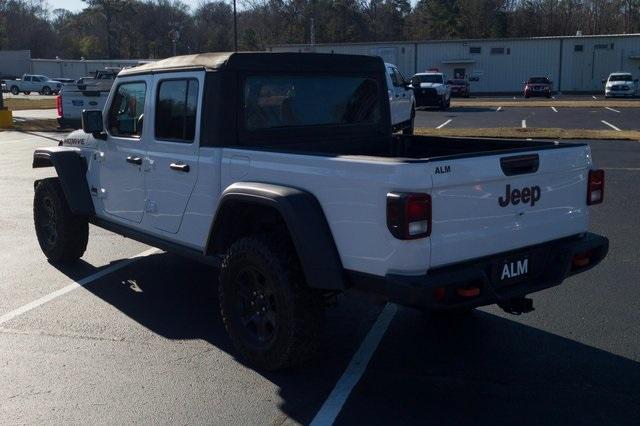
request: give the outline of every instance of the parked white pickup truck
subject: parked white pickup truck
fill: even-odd
[[[20,93],[27,95],[32,92],[36,92],[45,95],[57,94],[60,90],[62,86],[62,83],[43,75],[24,74],[22,79],[12,80],[6,80],[6,84],[12,94],[17,95]]]
[[[86,249],[90,223],[145,243],[219,266],[221,273],[211,272],[211,281],[219,280],[219,301],[224,324],[239,353],[262,369],[275,369],[305,361],[318,345],[325,304],[348,287],[383,295],[390,301],[427,310],[458,311],[498,302],[508,312],[521,313],[533,309],[525,295],[561,284],[564,279],[597,265],[607,254],[608,239],[588,232],[589,206],[603,202],[604,172],[593,168],[589,146],[582,143],[561,144],[541,141],[443,138],[392,134],[385,68],[381,58],[331,54],[272,53],[214,53],[171,58],[120,72],[103,110],[83,111],[83,130],[72,132],[58,147],[40,148],[34,152],[33,167],[56,167],[57,177],[35,181],[34,219],[39,245],[52,263],[79,259]]]
[[[102,109],[105,104],[114,80],[121,68],[108,67],[103,70],[96,70],[93,75],[89,77],[83,77],[76,82],[71,84],[64,84],[57,100],[57,105],[58,123],[61,128],[79,128],[81,125],[81,115],[83,110],[88,109]]]

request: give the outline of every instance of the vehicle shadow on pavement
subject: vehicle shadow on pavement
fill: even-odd
[[[201,340],[231,355],[238,363],[239,375],[245,369],[256,371],[240,359],[225,331],[220,315],[217,294],[218,271],[214,268],[167,253],[158,253],[140,259],[130,265],[88,284],[83,288],[157,335],[174,340]],[[316,413],[342,373],[379,313],[381,306],[370,304],[362,298],[354,298],[347,295],[345,302],[327,310],[326,333],[321,344],[322,350],[314,364],[277,372],[256,372],[280,388],[279,395],[283,400],[281,406],[274,405],[274,413],[279,413],[278,422],[288,417],[297,422],[308,423]],[[85,262],[81,261],[72,265],[53,265],[75,281],[104,268],[96,268]],[[237,395],[237,402],[243,401],[243,395]],[[215,400],[201,395],[202,400]],[[271,422],[267,419],[262,419],[266,424]],[[206,377],[202,380],[216,380]]]
[[[417,423],[446,424],[479,424],[632,423],[640,417],[640,363],[483,311],[477,311],[456,321],[424,317],[413,309],[401,308],[391,324],[360,383],[356,386],[337,420],[339,424],[413,424]],[[169,339],[200,339],[233,356],[237,355],[224,329],[219,312],[217,294],[217,270],[164,252],[146,257],[85,287],[90,292],[154,333]],[[336,307],[328,309],[325,335],[317,363],[300,368],[273,373],[257,372],[278,387],[282,402],[273,411],[303,424],[311,421],[339,378],[382,308],[348,292]],[[75,279],[91,270],[91,265],[58,268]],[[240,370],[254,370],[236,357]]]
[[[636,424],[640,414],[640,363],[635,361],[486,312],[478,311],[460,320],[452,321],[426,318],[408,309],[402,309],[395,318],[367,371],[344,408],[337,424],[350,424],[367,419],[368,424],[519,424]]]

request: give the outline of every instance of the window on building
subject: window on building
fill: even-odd
[[[509,47],[508,49],[507,47],[506,51],[507,55],[510,55],[511,52]]]
[[[159,139],[190,143],[194,141],[197,108],[198,90],[198,81],[194,79],[181,79],[179,80],[167,80],[160,83],[158,90],[158,97],[156,106],[155,127],[156,138]]]
[[[473,47],[470,47],[469,50],[470,54],[481,54],[481,47],[477,46]]]
[[[504,55],[505,53],[505,48],[503,47],[492,47],[490,51],[490,54],[493,55]]]
[[[142,134],[142,118],[144,110],[146,91],[146,84],[143,82],[132,82],[130,83],[124,83],[119,85],[109,110],[108,119],[108,127],[111,134],[115,136],[138,137]]]
[[[584,47],[581,43],[580,45],[574,45],[574,52],[583,52]]]

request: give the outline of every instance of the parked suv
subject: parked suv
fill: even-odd
[[[632,74],[628,73],[617,72],[610,74],[608,78],[604,81],[605,87],[605,97],[635,97],[638,93],[638,79],[633,80]]]
[[[470,86],[469,82],[463,79],[456,79],[454,80],[448,80],[447,83],[451,88],[451,96],[454,97],[458,96],[459,97],[470,98]]]
[[[521,140],[461,139],[392,134],[385,65],[379,57],[330,54],[274,53],[211,53],[172,58],[122,71],[116,79],[103,110],[85,110],[82,115],[83,128],[68,135],[60,146],[35,149],[32,167],[54,167],[58,176],[35,181],[34,224],[40,246],[50,262],[69,262],[81,258],[88,244],[89,223],[160,248],[221,267],[203,285],[216,284],[222,320],[238,352],[262,370],[304,363],[319,345],[324,310],[344,290],[351,288],[384,296],[390,301],[430,311],[456,312],[496,302],[508,312],[523,313],[533,309],[528,294],[558,285],[566,278],[594,267],[607,255],[608,239],[588,232],[590,206],[603,202],[605,172],[593,168],[589,144]]]
[[[524,84],[524,97],[527,98],[535,96],[541,96],[549,98],[552,96],[552,83],[548,77],[530,77]]]

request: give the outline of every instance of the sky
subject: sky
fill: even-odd
[[[66,9],[75,12],[82,10],[86,7],[86,3],[80,0],[48,0],[48,4],[51,6],[50,10],[54,10],[58,8]],[[181,0],[185,3],[192,7],[192,8],[198,4],[198,0]]]

